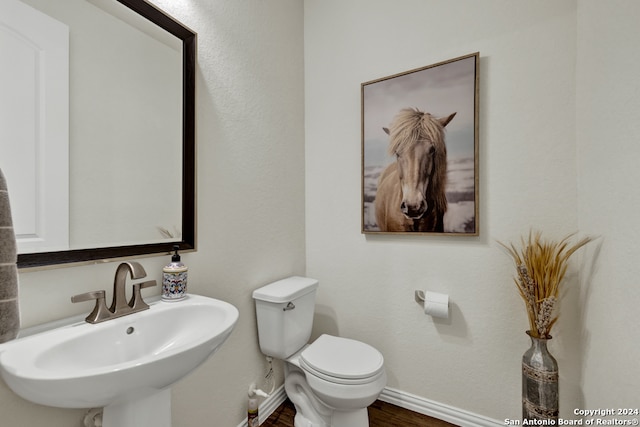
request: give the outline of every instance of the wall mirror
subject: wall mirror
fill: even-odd
[[[18,251],[18,268],[28,268],[87,262],[168,252],[177,244],[182,250],[195,249],[195,96],[196,34],[145,0],[21,0],[26,4],[69,26],[69,246],[61,250]]]

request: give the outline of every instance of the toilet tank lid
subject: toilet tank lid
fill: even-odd
[[[318,288],[318,280],[299,276],[292,276],[272,283],[255,290],[252,297],[256,300],[275,303],[287,303],[313,291]]]

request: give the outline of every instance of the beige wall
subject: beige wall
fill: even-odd
[[[638,382],[640,374],[637,308],[640,304],[637,261],[640,257],[640,228],[636,219],[640,201],[640,192],[637,185],[640,174],[635,162],[640,157],[639,86],[637,80],[640,70],[639,50],[640,36],[637,25],[640,14],[640,2],[617,0],[606,4],[593,0],[578,2],[578,23],[577,124],[579,203],[580,229],[602,236],[600,245],[590,248],[590,256],[596,259],[594,266],[584,265],[585,271],[592,269],[591,274],[585,276],[580,295],[584,325],[579,331],[582,336],[581,389],[586,407],[599,408],[637,407],[640,386]]]
[[[240,310],[240,318],[234,332],[218,353],[191,375],[173,388],[173,422],[175,427],[218,426],[236,427],[246,415],[247,390],[250,383],[261,381],[267,366],[258,348],[252,290],[275,279],[305,272],[304,223],[304,153],[303,20],[303,3],[293,0],[261,1],[153,0],[156,4],[198,33],[197,111],[198,251],[183,255],[183,261],[190,267],[188,288],[191,292],[223,299],[235,305]],[[89,305],[69,303],[71,295],[95,289],[111,289],[117,262],[109,264],[20,273],[23,326],[29,326],[91,310]],[[12,426],[80,427],[83,410],[64,410],[35,405],[18,398],[0,381],[0,425]],[[160,280],[162,266],[170,260],[167,256],[139,259],[151,277]]]
[[[385,355],[390,387],[499,420],[521,417],[520,358],[528,346],[526,313],[511,279],[513,269],[510,261],[500,250],[495,240],[517,240],[533,226],[554,237],[577,231],[602,236],[603,246],[598,271],[588,291],[589,271],[568,276],[572,288],[565,296],[551,349],[560,362],[561,416],[572,419],[573,408],[635,405],[639,394],[637,357],[640,349],[634,336],[633,316],[640,299],[633,281],[638,227],[632,218],[639,206],[632,161],[638,157],[637,136],[637,85],[629,87],[638,71],[638,32],[633,26],[640,14],[635,2],[621,1],[614,7],[596,2],[554,1],[426,1],[306,0],[305,5],[306,209],[307,273],[320,280],[319,303],[327,329],[374,344]],[[467,54],[480,51],[480,236],[475,238],[449,237],[366,236],[360,235],[360,83]],[[449,293],[452,304],[451,322],[433,322],[413,300],[415,288]],[[613,173],[597,166],[604,160],[607,166],[626,165]],[[599,304],[610,292],[615,306]],[[593,254],[585,250],[585,267],[589,267]]]

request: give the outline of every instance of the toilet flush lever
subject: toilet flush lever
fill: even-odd
[[[283,308],[283,311],[287,311],[295,309],[295,305],[291,302],[289,302],[286,307]]]

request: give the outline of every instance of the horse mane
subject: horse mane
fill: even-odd
[[[446,150],[443,137],[443,126],[429,113],[425,113],[417,109],[413,109],[407,108],[400,111],[396,116],[389,130],[391,138],[391,142],[389,146],[389,152],[391,155],[400,154],[421,140],[428,139],[433,143],[436,150],[442,149]]]
[[[391,155],[401,154],[420,141],[427,139],[431,141],[435,149],[433,170],[426,196],[431,199],[437,211],[444,213],[447,209],[447,202],[445,194],[447,159],[447,152],[444,137],[444,128],[440,122],[429,113],[423,112],[417,109],[406,108],[401,110],[396,116],[389,129],[389,133],[391,141],[388,150]]]

